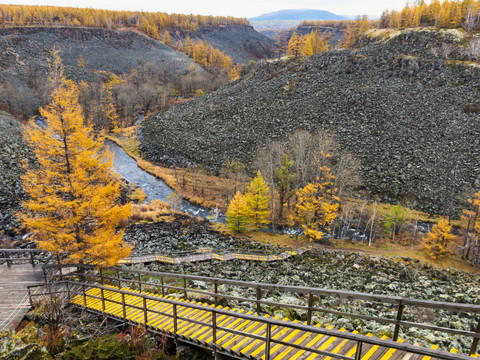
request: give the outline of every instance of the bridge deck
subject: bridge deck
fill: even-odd
[[[0,279],[0,331],[7,328],[14,329],[19,323],[28,311],[30,307],[27,291],[27,286],[41,281],[43,277],[43,273],[40,266],[34,268],[30,265],[17,265],[9,269],[5,264],[0,269],[1,274]]]
[[[97,288],[90,288],[85,292],[86,296],[78,295],[73,298],[72,302],[98,312],[102,312],[121,320],[127,319],[131,322],[140,325],[145,325],[145,315],[143,307],[147,308],[147,325],[158,331],[173,335],[174,331],[173,305],[161,300],[166,299],[181,301],[185,304],[176,308],[176,313],[178,318],[176,336],[190,342],[213,348],[214,340],[211,311],[192,308],[189,304],[205,305],[211,308],[215,306],[171,297],[162,297],[146,292],[140,294],[156,296],[158,300],[149,299],[144,303],[144,297],[116,292],[113,286],[110,290],[103,290],[104,304],[101,299],[101,290]],[[317,354],[309,351],[298,349],[287,344],[294,344],[352,358],[356,354],[358,342],[338,337],[329,336],[291,328],[287,325],[294,323],[284,318],[285,326],[271,326],[271,334],[270,359],[279,359],[302,360],[321,359],[332,360],[331,356]],[[243,310],[229,309],[217,305],[218,309],[232,310],[240,316],[217,315],[216,320],[217,327],[222,329],[216,330],[216,346],[223,352],[229,353],[237,357],[249,359],[265,359],[266,341],[255,337],[266,337],[266,324],[260,321],[241,318]],[[364,343],[361,352],[361,360],[432,360],[431,357],[418,355],[391,348],[371,345]],[[275,343],[275,340],[283,340],[284,344]],[[261,319],[263,316],[248,313]],[[131,293],[131,289],[122,289]],[[235,334],[239,331],[245,334]],[[397,342],[404,342],[401,338]]]

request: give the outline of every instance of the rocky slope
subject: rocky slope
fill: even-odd
[[[211,44],[215,47],[223,51],[237,63],[244,64],[251,60],[256,61],[275,57],[276,51],[275,41],[258,32],[251,26],[236,25],[227,27],[206,27],[202,28],[193,34],[193,38],[197,37]]]
[[[193,62],[187,56],[174,50],[160,42],[133,31],[118,31],[105,29],[68,27],[18,27],[16,28],[8,28],[0,30],[0,36],[8,36],[13,38],[17,41],[30,41],[39,44],[50,51],[54,46],[58,49],[65,65],[76,66],[79,59],[83,57],[86,69],[101,70],[117,74],[128,72],[133,68],[137,67],[139,62],[148,62],[153,63],[160,67],[168,67],[175,72],[185,73]]]
[[[6,113],[0,111],[0,208],[0,233],[4,232],[8,234],[12,234],[15,227],[17,224],[13,217],[13,212],[17,207],[19,201],[23,195],[22,184],[20,178],[22,172],[21,163],[22,159],[30,160],[34,158],[33,152],[25,143],[22,137],[21,130],[21,125],[19,121]]]
[[[39,106],[45,103],[46,95],[43,91],[48,73],[47,64],[49,53],[54,47],[60,51],[60,55],[64,63],[67,77],[78,82],[82,80],[89,82],[106,76],[102,71],[119,74],[129,72],[141,62],[151,62],[166,70],[170,70],[175,74],[184,74],[194,62],[183,54],[175,51],[166,45],[142,35],[131,31],[123,32],[103,29],[56,27],[19,27],[0,29],[0,92],[6,92],[7,96],[0,97],[0,106],[10,112],[27,117],[36,112]],[[79,67],[77,62],[80,58],[84,58],[85,68]],[[204,72],[197,65],[198,72]]]
[[[198,98],[155,115],[144,122],[141,132],[144,152],[153,160],[162,161],[174,159],[200,162],[219,168],[228,158],[249,163],[259,149],[274,140],[279,140],[298,129],[314,130],[325,129],[335,135],[342,146],[361,159],[364,182],[372,195],[379,194],[384,201],[415,200],[419,207],[431,212],[444,212],[447,200],[476,185],[480,170],[480,150],[479,146],[480,122],[478,111],[480,103],[480,67],[477,63],[452,60],[456,53],[461,60],[474,60],[462,46],[471,43],[458,32],[406,31],[370,35],[359,51],[338,50],[316,55],[299,64],[290,60],[269,63],[250,76],[229,84],[209,95]]]

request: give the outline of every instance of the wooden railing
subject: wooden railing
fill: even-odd
[[[102,285],[113,284],[121,289],[123,283],[141,290],[146,287],[155,287],[160,289],[160,293],[164,296],[170,291],[183,293],[183,298],[187,299],[189,293],[209,296],[216,307],[221,299],[250,303],[255,307],[258,314],[262,314],[262,305],[300,310],[305,312],[308,326],[312,323],[312,316],[316,312],[363,320],[371,320],[381,323],[394,325],[392,340],[397,341],[401,327],[411,327],[464,336],[472,338],[471,354],[475,354],[480,336],[480,321],[478,320],[480,312],[480,305],[445,302],[440,302],[428,300],[328,289],[249,282],[200,276],[148,271],[133,270],[117,267],[100,269],[90,265],[77,264],[73,265],[47,265],[46,268],[59,269],[66,267],[76,266],[84,278],[89,279]],[[475,331],[463,330],[404,320],[404,316],[406,307],[421,308],[449,311],[457,313],[467,313],[472,320],[472,327]],[[396,316],[395,318],[390,318],[345,312],[324,307],[320,307],[322,298],[331,296],[345,299],[369,301],[391,306]],[[290,304],[264,300],[261,296],[269,291],[273,291],[300,294],[306,297],[306,305]],[[257,295],[255,299],[230,295],[219,292],[219,285],[226,285],[250,289]],[[200,281],[211,285],[213,291],[200,290],[188,286],[193,281]],[[159,279],[160,283],[143,281],[142,277],[153,277]],[[75,275],[71,273],[61,279],[68,279]],[[165,280],[174,280],[174,284],[169,283]]]
[[[39,249],[0,249],[0,265],[6,263],[9,269],[14,262],[29,263],[33,266],[35,266],[35,259],[38,263],[43,262],[47,262],[49,261],[38,257],[43,251]]]
[[[150,313],[173,318],[173,334],[167,333],[167,336],[177,337],[178,321],[184,321],[210,327],[212,331],[214,353],[222,350],[217,343],[217,333],[221,331],[260,340],[265,342],[265,360],[270,360],[270,352],[271,344],[274,343],[334,358],[345,360],[361,360],[362,348],[364,344],[394,349],[424,356],[447,360],[465,360],[471,358],[461,354],[457,354],[388,340],[341,331],[279,320],[268,317],[263,317],[191,303],[148,295],[144,293],[124,290],[91,283],[67,280],[55,282],[56,286],[64,286],[64,290],[55,289],[55,294],[66,294],[68,301],[74,296],[83,296],[83,305],[87,308],[87,298],[101,300],[103,314],[106,311],[105,302],[121,305],[124,321],[130,323],[126,316],[128,309],[142,310],[144,324],[148,324]],[[283,341],[272,337],[272,326],[287,327],[292,329],[335,337],[356,342],[355,356],[351,357]],[[265,336],[235,330],[221,326],[217,319],[217,315],[225,315],[266,324]],[[207,323],[180,316],[177,310],[180,306],[199,310],[211,313],[211,322]],[[158,301],[171,304],[173,308],[172,313],[147,308],[147,300]],[[105,290],[120,294],[122,301],[117,301],[110,298],[106,299],[104,295]],[[125,296],[131,296],[142,299],[141,305],[126,304]],[[30,285],[29,290],[30,301],[34,304],[33,298],[42,295],[31,291],[32,288],[45,286],[50,284]],[[100,296],[87,294],[87,289],[96,288],[100,290]],[[147,329],[156,333],[154,328],[148,325]],[[263,286],[267,284],[255,284]]]

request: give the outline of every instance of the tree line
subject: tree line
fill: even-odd
[[[180,39],[177,46],[177,50],[186,54],[194,60],[199,65],[210,73],[215,75],[219,75],[222,73],[226,73],[229,79],[232,80],[238,78],[238,67],[234,65],[232,59],[222,51],[215,48],[212,45],[205,41],[198,39],[193,40],[187,35],[183,43]]]
[[[233,17],[174,14],[170,14],[162,12],[124,11],[105,10],[89,8],[83,8],[48,6],[16,5],[0,5],[0,25],[7,26],[72,26],[95,27],[111,29],[134,28],[143,32],[152,37],[159,39],[163,29],[168,28],[195,31],[203,27],[212,26],[250,25],[246,18],[237,18]]]
[[[385,10],[382,14],[379,23],[379,28],[388,28],[399,29],[412,28],[422,26],[434,26],[440,28],[464,28],[469,32],[479,29],[480,19],[480,1],[470,0],[442,0],[444,1],[435,0],[427,4],[423,0],[419,0],[412,4],[408,4],[400,11],[393,10],[391,11]]]

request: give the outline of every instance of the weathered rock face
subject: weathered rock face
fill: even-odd
[[[59,51],[65,65],[77,66],[77,61],[83,56],[86,69],[102,70],[118,74],[125,72],[137,67],[139,62],[151,62],[162,68],[169,68],[174,72],[185,74],[193,62],[185,54],[177,52],[166,45],[160,42],[133,31],[118,31],[105,29],[68,27],[19,27],[17,28],[8,28],[0,30],[0,36],[10,36],[20,39],[26,39],[41,44],[45,49],[50,50],[55,46]]]
[[[11,235],[18,223],[14,220],[13,212],[18,206],[19,201],[24,194],[20,177],[22,172],[21,162],[23,159],[28,160],[32,160],[34,156],[32,151],[25,143],[22,137],[21,130],[21,125],[18,120],[5,113],[0,111],[0,232],[5,232]]]
[[[364,182],[371,195],[379,194],[383,201],[415,200],[418,207],[431,212],[444,212],[448,200],[475,185],[480,172],[480,118],[477,111],[480,104],[480,67],[476,64],[447,60],[428,50],[443,46],[441,35],[418,37],[406,32],[403,37],[370,41],[371,45],[355,51],[337,50],[313,56],[298,65],[289,61],[270,63],[259,69],[254,75],[229,84],[209,95],[198,98],[155,115],[145,121],[141,130],[143,149],[151,159],[159,161],[184,159],[219,168],[228,158],[249,163],[257,150],[274,140],[278,140],[299,129],[310,130],[325,129],[335,135],[342,146],[361,159]],[[415,56],[410,55],[414,49],[418,49]]]
[[[203,40],[209,42],[213,46],[223,51],[232,58],[235,63],[246,63],[251,60],[257,61],[263,59],[273,58],[276,52],[275,41],[256,31],[250,26],[246,26],[236,25],[238,26],[220,27],[206,27],[199,30],[196,34]]]

